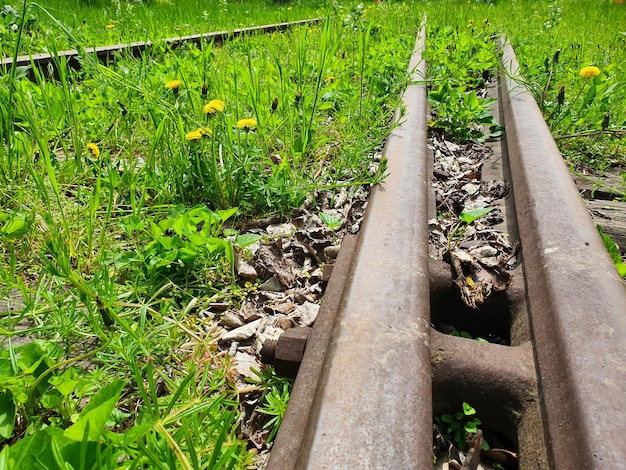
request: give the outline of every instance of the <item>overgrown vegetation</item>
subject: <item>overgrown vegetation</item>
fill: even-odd
[[[27,79],[27,70],[13,68],[1,78],[0,215],[2,298],[12,300],[1,309],[4,340],[0,354],[0,437],[3,443],[0,461],[12,468],[36,468],[36,461],[49,468],[239,468],[253,466],[255,451],[239,435],[242,402],[235,385],[237,372],[233,358],[218,343],[218,319],[204,314],[208,306],[219,302],[236,309],[259,285],[238,279],[234,270],[234,254],[262,237],[246,231],[246,220],[273,214],[289,214],[317,189],[333,192],[375,184],[385,176],[374,164],[374,152],[390,130],[390,116],[406,83],[406,68],[419,20],[401,3],[344,9],[334,4],[320,24],[269,35],[252,35],[217,46],[209,42],[173,51],[159,42],[140,59],[120,55],[107,68],[83,53],[81,71],[70,70],[62,59],[53,64],[59,76],[50,81],[47,70],[33,69],[34,83]],[[82,51],[85,44],[76,29],[54,20],[55,10],[28,3],[19,6],[13,56],[23,47],[37,47],[27,26],[31,15],[64,40],[48,44],[53,53],[66,42]],[[258,412],[265,415],[266,440],[273,438],[283,417],[290,389],[290,383],[261,373],[262,381],[249,387],[261,393]],[[121,7],[149,8],[141,5],[122,2]],[[378,24],[381,17],[398,19]]]
[[[429,98],[437,114],[431,125],[454,134],[456,140],[484,140],[483,125],[495,136],[501,131],[487,111],[491,101],[477,92],[497,63],[492,35],[504,31],[513,43],[526,78],[569,161],[598,168],[624,163],[623,129],[626,125],[623,79],[625,35],[617,25],[626,24],[626,7],[606,1],[508,2],[368,2],[354,6],[333,1],[268,2],[264,1],[172,2],[161,1],[49,0],[42,4],[12,1],[0,14],[0,53],[2,57],[165,37],[312,17],[327,18],[319,24],[279,34],[241,38],[219,47],[209,42],[173,51],[159,42],[139,60],[121,55],[107,68],[83,54],[81,72],[71,71],[60,58],[55,64],[57,80],[48,80],[49,69],[35,71],[35,83],[26,79],[27,70],[12,68],[0,77],[0,275],[2,346],[0,353],[0,467],[22,468],[200,468],[245,468],[253,464],[256,455],[238,435],[242,403],[235,387],[234,359],[218,345],[216,321],[201,314],[213,302],[238,306],[257,285],[239,281],[233,271],[234,253],[260,237],[245,231],[246,220],[270,214],[289,214],[317,189],[336,190],[374,184],[384,178],[384,168],[376,169],[373,154],[389,131],[390,116],[406,83],[406,64],[424,8],[428,11],[430,45],[426,52],[435,78]],[[283,417],[290,384],[264,371],[257,386],[263,390],[259,411],[266,416],[267,438],[272,439]],[[322,221],[332,230],[336,222],[327,214]],[[466,412],[456,422],[475,423]]]
[[[626,85],[624,81],[626,58],[626,29],[626,9],[623,3],[609,0],[598,2],[588,0],[527,2],[523,0],[510,1],[425,2],[431,26],[452,27],[459,31],[468,31],[481,36],[485,24],[495,34],[504,33],[511,42],[521,66],[525,84],[533,93],[542,110],[564,156],[574,166],[601,171],[611,166],[625,167],[626,148],[624,144],[626,125],[626,109],[623,105],[626,98]],[[597,77],[583,78],[580,71],[590,66],[597,67],[600,73]]]

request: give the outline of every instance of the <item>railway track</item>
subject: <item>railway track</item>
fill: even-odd
[[[14,59],[10,57],[0,59],[0,73],[8,73],[14,62],[16,67],[29,69],[27,75],[31,81],[35,81],[36,77],[33,69],[37,69],[43,72],[44,76],[55,79],[59,79],[58,66],[59,62],[65,62],[70,69],[81,70],[81,55],[85,55],[105,64],[111,63],[117,55],[126,54],[135,57],[139,57],[154,46],[159,41],[140,41],[130,43],[86,48],[82,51],[74,50],[68,50],[60,51],[55,54],[49,53],[43,53],[19,56]],[[216,45],[248,34],[280,32],[299,26],[319,23],[322,18],[313,18],[304,20],[265,25],[261,26],[235,29],[231,31],[221,31],[163,39],[162,42],[172,49],[191,43],[200,46],[211,43]]]
[[[288,331],[271,352],[270,359],[289,373],[299,369],[287,411],[272,450],[268,469],[323,468],[421,469],[433,466],[433,416],[456,411],[464,400],[473,404],[486,427],[507,439],[516,448],[520,468],[605,468],[619,465],[626,456],[626,315],[626,292],[582,202],[534,100],[516,78],[518,65],[511,47],[503,44],[502,69],[497,88],[500,118],[507,136],[492,144],[496,157],[482,170],[508,181],[512,190],[500,208],[506,215],[506,231],[520,243],[523,263],[513,271],[514,285],[473,312],[461,303],[452,284],[449,266],[429,258],[429,219],[433,216],[432,156],[427,147],[427,112],[423,30],[418,36],[409,68],[415,81],[405,92],[403,122],[391,135],[384,150],[390,177],[373,191],[360,234],[344,240],[312,332]],[[479,342],[444,334],[430,326],[439,321],[463,327],[470,322],[507,339],[507,345]],[[272,32],[319,19],[180,38],[170,41],[172,47],[185,42],[221,41],[254,31]],[[78,69],[77,50],[57,54],[18,58],[17,66],[36,66],[53,72],[59,56]],[[136,55],[150,47],[150,42],[87,49],[105,64],[123,51]],[[0,67],[5,71],[13,62],[4,58]]]
[[[520,243],[522,264],[512,271],[513,286],[473,311],[464,306],[452,285],[449,266],[428,259],[428,219],[432,216],[431,165],[427,144],[427,112],[422,31],[418,36],[410,66],[415,84],[405,90],[403,124],[392,133],[383,152],[389,163],[389,178],[373,191],[359,237],[345,241],[335,265],[316,324],[308,337],[277,343],[275,360],[294,364],[304,350],[286,415],[273,447],[268,469],[374,468],[379,469],[431,468],[433,464],[433,416],[457,411],[465,400],[474,406],[485,427],[512,443],[521,469],[605,468],[626,458],[626,311],[626,293],[536,104],[518,78],[518,67],[512,47],[503,43],[502,66],[497,87],[499,115],[507,136],[493,143],[495,157],[483,165],[483,175],[503,177],[512,188],[502,205],[508,234]],[[508,338],[508,345],[485,343],[443,334],[430,326],[435,320],[463,328],[469,323]]]

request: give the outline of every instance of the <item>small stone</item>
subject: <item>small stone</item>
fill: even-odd
[[[250,302],[244,302],[239,311],[239,316],[243,319],[246,324],[263,317],[262,312],[256,307],[254,303]]]
[[[244,279],[252,280],[256,280],[258,278],[258,274],[255,268],[246,262],[241,260],[237,257],[235,261],[235,268],[238,276]]]
[[[480,187],[479,185],[471,183],[467,183],[460,188],[469,195],[473,195],[475,194],[479,191]]]
[[[259,286],[260,291],[261,290],[265,290],[273,292],[280,292],[284,290],[285,288],[281,283],[275,276],[271,276],[269,279]]]
[[[491,246],[481,246],[470,251],[470,253],[477,257],[482,258],[487,258],[494,257],[498,255],[498,250],[495,248]]]
[[[319,311],[320,305],[312,303],[307,301],[297,307],[292,317],[299,318],[299,324],[303,326],[310,326],[314,323],[316,318]]]
[[[271,225],[266,228],[268,235],[279,238],[282,237],[290,237],[292,233],[297,230],[293,224],[289,223],[279,224]]]
[[[327,262],[329,262],[336,259],[340,249],[340,247],[336,245],[332,245],[324,248],[323,252]]]
[[[243,326],[243,321],[236,315],[230,312],[225,312],[221,317],[220,322],[219,320],[220,325],[230,328],[234,329]]]
[[[257,330],[261,325],[262,318],[225,333],[220,339],[225,342],[230,341],[243,341],[249,339],[256,334]]]
[[[282,329],[283,330],[287,330],[295,326],[291,318],[281,317],[276,320],[276,325],[277,327]]]

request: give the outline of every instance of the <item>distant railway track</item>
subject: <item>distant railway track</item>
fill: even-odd
[[[46,53],[18,56],[15,61],[16,67],[26,67],[31,69],[27,75],[33,81],[35,77],[32,70],[36,68],[43,72],[44,76],[58,78],[57,64],[61,61],[66,63],[70,69],[79,70],[81,66],[81,54],[91,56],[103,63],[107,64],[114,60],[115,56],[121,54],[128,54],[137,58],[158,43],[165,43],[173,50],[185,44],[195,44],[200,46],[204,43],[220,44],[232,39],[254,33],[268,33],[285,31],[294,27],[319,23],[321,18],[303,20],[265,25],[256,27],[238,28],[238,29],[183,36],[174,38],[167,38],[160,41],[145,41],[86,48],[82,51],[74,50],[60,51],[56,54]],[[7,73],[13,65],[13,58],[8,57],[0,60],[0,73]]]
[[[272,450],[268,469],[384,469],[433,468],[433,416],[456,411],[464,400],[474,405],[485,427],[507,438],[516,449],[520,468],[603,468],[626,458],[626,290],[620,280],[536,104],[517,77],[518,65],[511,47],[503,44],[502,69],[497,87],[500,118],[507,136],[494,143],[496,157],[484,171],[499,172],[512,188],[502,207],[507,231],[521,246],[522,264],[512,271],[514,285],[475,311],[464,306],[452,285],[449,265],[429,259],[429,219],[432,215],[431,168],[427,146],[427,110],[422,32],[418,36],[410,67],[415,83],[405,91],[402,124],[391,135],[383,152],[389,163],[389,178],[373,191],[359,236],[344,242],[330,280],[318,318],[307,340],[288,330],[290,340],[276,346],[277,361],[295,362],[298,348],[304,352],[288,408]],[[455,325],[477,324],[509,339],[509,345],[482,343],[441,333],[430,327],[435,320]]]

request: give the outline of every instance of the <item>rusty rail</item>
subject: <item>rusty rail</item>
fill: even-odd
[[[316,324],[308,341],[286,415],[274,445],[268,468],[397,469],[432,468],[432,415],[453,411],[465,400],[473,404],[485,426],[516,445],[521,469],[605,468],[626,457],[626,291],[581,200],[534,99],[520,83],[517,62],[511,47],[505,44],[499,85],[499,114],[508,134],[498,144],[497,159],[502,161],[500,172],[512,185],[512,195],[507,199],[508,231],[521,241],[523,265],[514,271],[515,286],[489,301],[477,316],[455,300],[447,265],[427,259],[427,216],[426,97],[424,85],[411,85],[403,97],[406,110],[403,124],[391,135],[384,152],[389,161],[390,177],[374,191],[358,240],[350,240],[340,253]],[[430,317],[489,322],[495,319],[509,329],[510,346],[482,343],[446,335],[429,328]],[[425,64],[420,60],[424,31],[420,32],[410,68],[416,79],[423,77]]]
[[[236,29],[231,31],[222,31],[183,36],[175,38],[168,38],[161,41],[152,41],[132,42],[128,44],[121,44],[86,48],[81,51],[75,50],[67,50],[54,53],[46,53],[18,56],[15,62],[17,67],[27,67],[31,68],[28,74],[30,81],[36,78],[31,67],[35,67],[47,74],[51,66],[52,77],[58,79],[58,72],[57,67],[60,62],[66,62],[68,67],[75,70],[80,70],[82,66],[80,59],[81,55],[91,56],[103,63],[107,64],[114,60],[115,56],[123,53],[138,57],[158,43],[165,43],[173,50],[185,44],[192,43],[201,46],[206,43],[220,44],[232,39],[254,33],[264,33],[281,32],[294,27],[319,23],[323,18],[314,18],[303,20]],[[6,73],[13,66],[13,58],[8,57],[0,60],[0,73]]]
[[[503,58],[502,97],[514,194],[524,262],[528,305],[548,454],[552,469],[603,468],[626,458],[626,299],[626,289],[620,280],[573,182],[536,103],[517,78],[519,66],[510,45],[505,45]]]
[[[352,262],[333,271],[333,279],[341,278],[343,292],[334,291],[331,300],[327,296],[322,308],[337,309],[334,325],[318,342],[313,336],[305,354],[304,369],[299,372],[294,388],[294,397],[309,396],[310,408],[291,402],[277,438],[268,469],[309,468],[425,468],[432,464],[431,445],[432,410],[430,401],[431,387],[430,368],[427,198],[428,184],[426,149],[426,120],[427,114],[425,84],[409,86],[402,98],[406,107],[402,125],[391,134],[383,152],[389,163],[389,178],[373,191]],[[424,80],[425,65],[421,58],[424,36],[423,30],[418,37],[410,65],[415,80]],[[317,362],[313,365],[306,362],[314,354]],[[319,352],[318,347],[324,348],[325,356]]]

